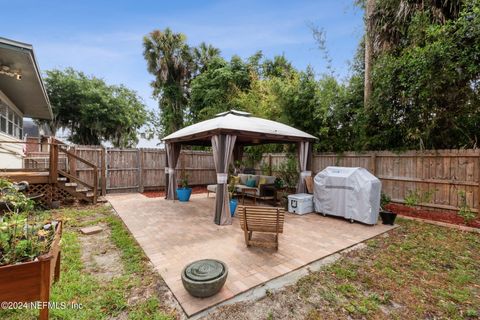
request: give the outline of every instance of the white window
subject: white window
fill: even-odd
[[[22,117],[11,108],[2,101],[0,99],[0,132],[4,133],[19,139],[23,139],[23,121]]]

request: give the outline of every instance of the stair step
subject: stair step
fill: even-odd
[[[94,192],[87,192],[86,195],[88,197],[93,197],[94,196]]]
[[[60,181],[67,181],[67,178],[65,177],[58,177],[57,180]]]
[[[76,192],[87,192],[91,190],[87,188],[76,188]]]
[[[64,184],[66,185],[64,186],[71,187],[77,187],[78,184],[74,182],[68,182]]]

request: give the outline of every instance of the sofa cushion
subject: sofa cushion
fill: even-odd
[[[265,178],[266,181],[265,184],[273,184],[275,181],[276,177],[275,176],[271,176],[261,175],[259,177],[260,179]]]
[[[245,185],[246,185],[246,182],[247,180],[250,175],[246,174],[239,174],[238,176],[240,179],[240,184]]]
[[[246,186],[253,188],[256,187],[256,180],[251,178],[249,178],[246,183]]]
[[[258,185],[260,176],[258,175],[249,175],[249,178],[247,179],[251,179],[255,180],[255,187],[259,186]]]
[[[261,186],[262,185],[267,183],[267,181],[266,177],[262,176],[260,176],[258,184],[259,189]]]

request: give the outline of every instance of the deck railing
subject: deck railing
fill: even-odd
[[[51,136],[40,141],[0,141],[0,146],[6,144],[42,145],[47,145],[49,149],[48,153],[41,152],[42,157],[38,158],[32,157],[28,157],[23,160],[26,168],[10,169],[0,169],[1,171],[32,172],[44,172],[48,169],[48,182],[56,185],[59,181],[59,174],[71,181],[86,187],[90,189],[93,193],[93,203],[97,203],[100,182],[99,179],[98,166],[70,151],[69,146]],[[91,183],[79,177],[76,168],[76,161],[83,163],[87,168],[93,172],[93,180]]]

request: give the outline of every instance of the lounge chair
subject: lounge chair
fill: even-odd
[[[283,208],[258,206],[244,206],[242,205],[238,207],[238,211],[240,218],[240,224],[245,236],[245,242],[247,246],[252,246],[272,247],[278,250],[278,235],[283,232],[283,228],[285,217]],[[274,234],[274,240],[270,241],[261,239],[253,240],[252,237],[253,232],[269,233]]]

